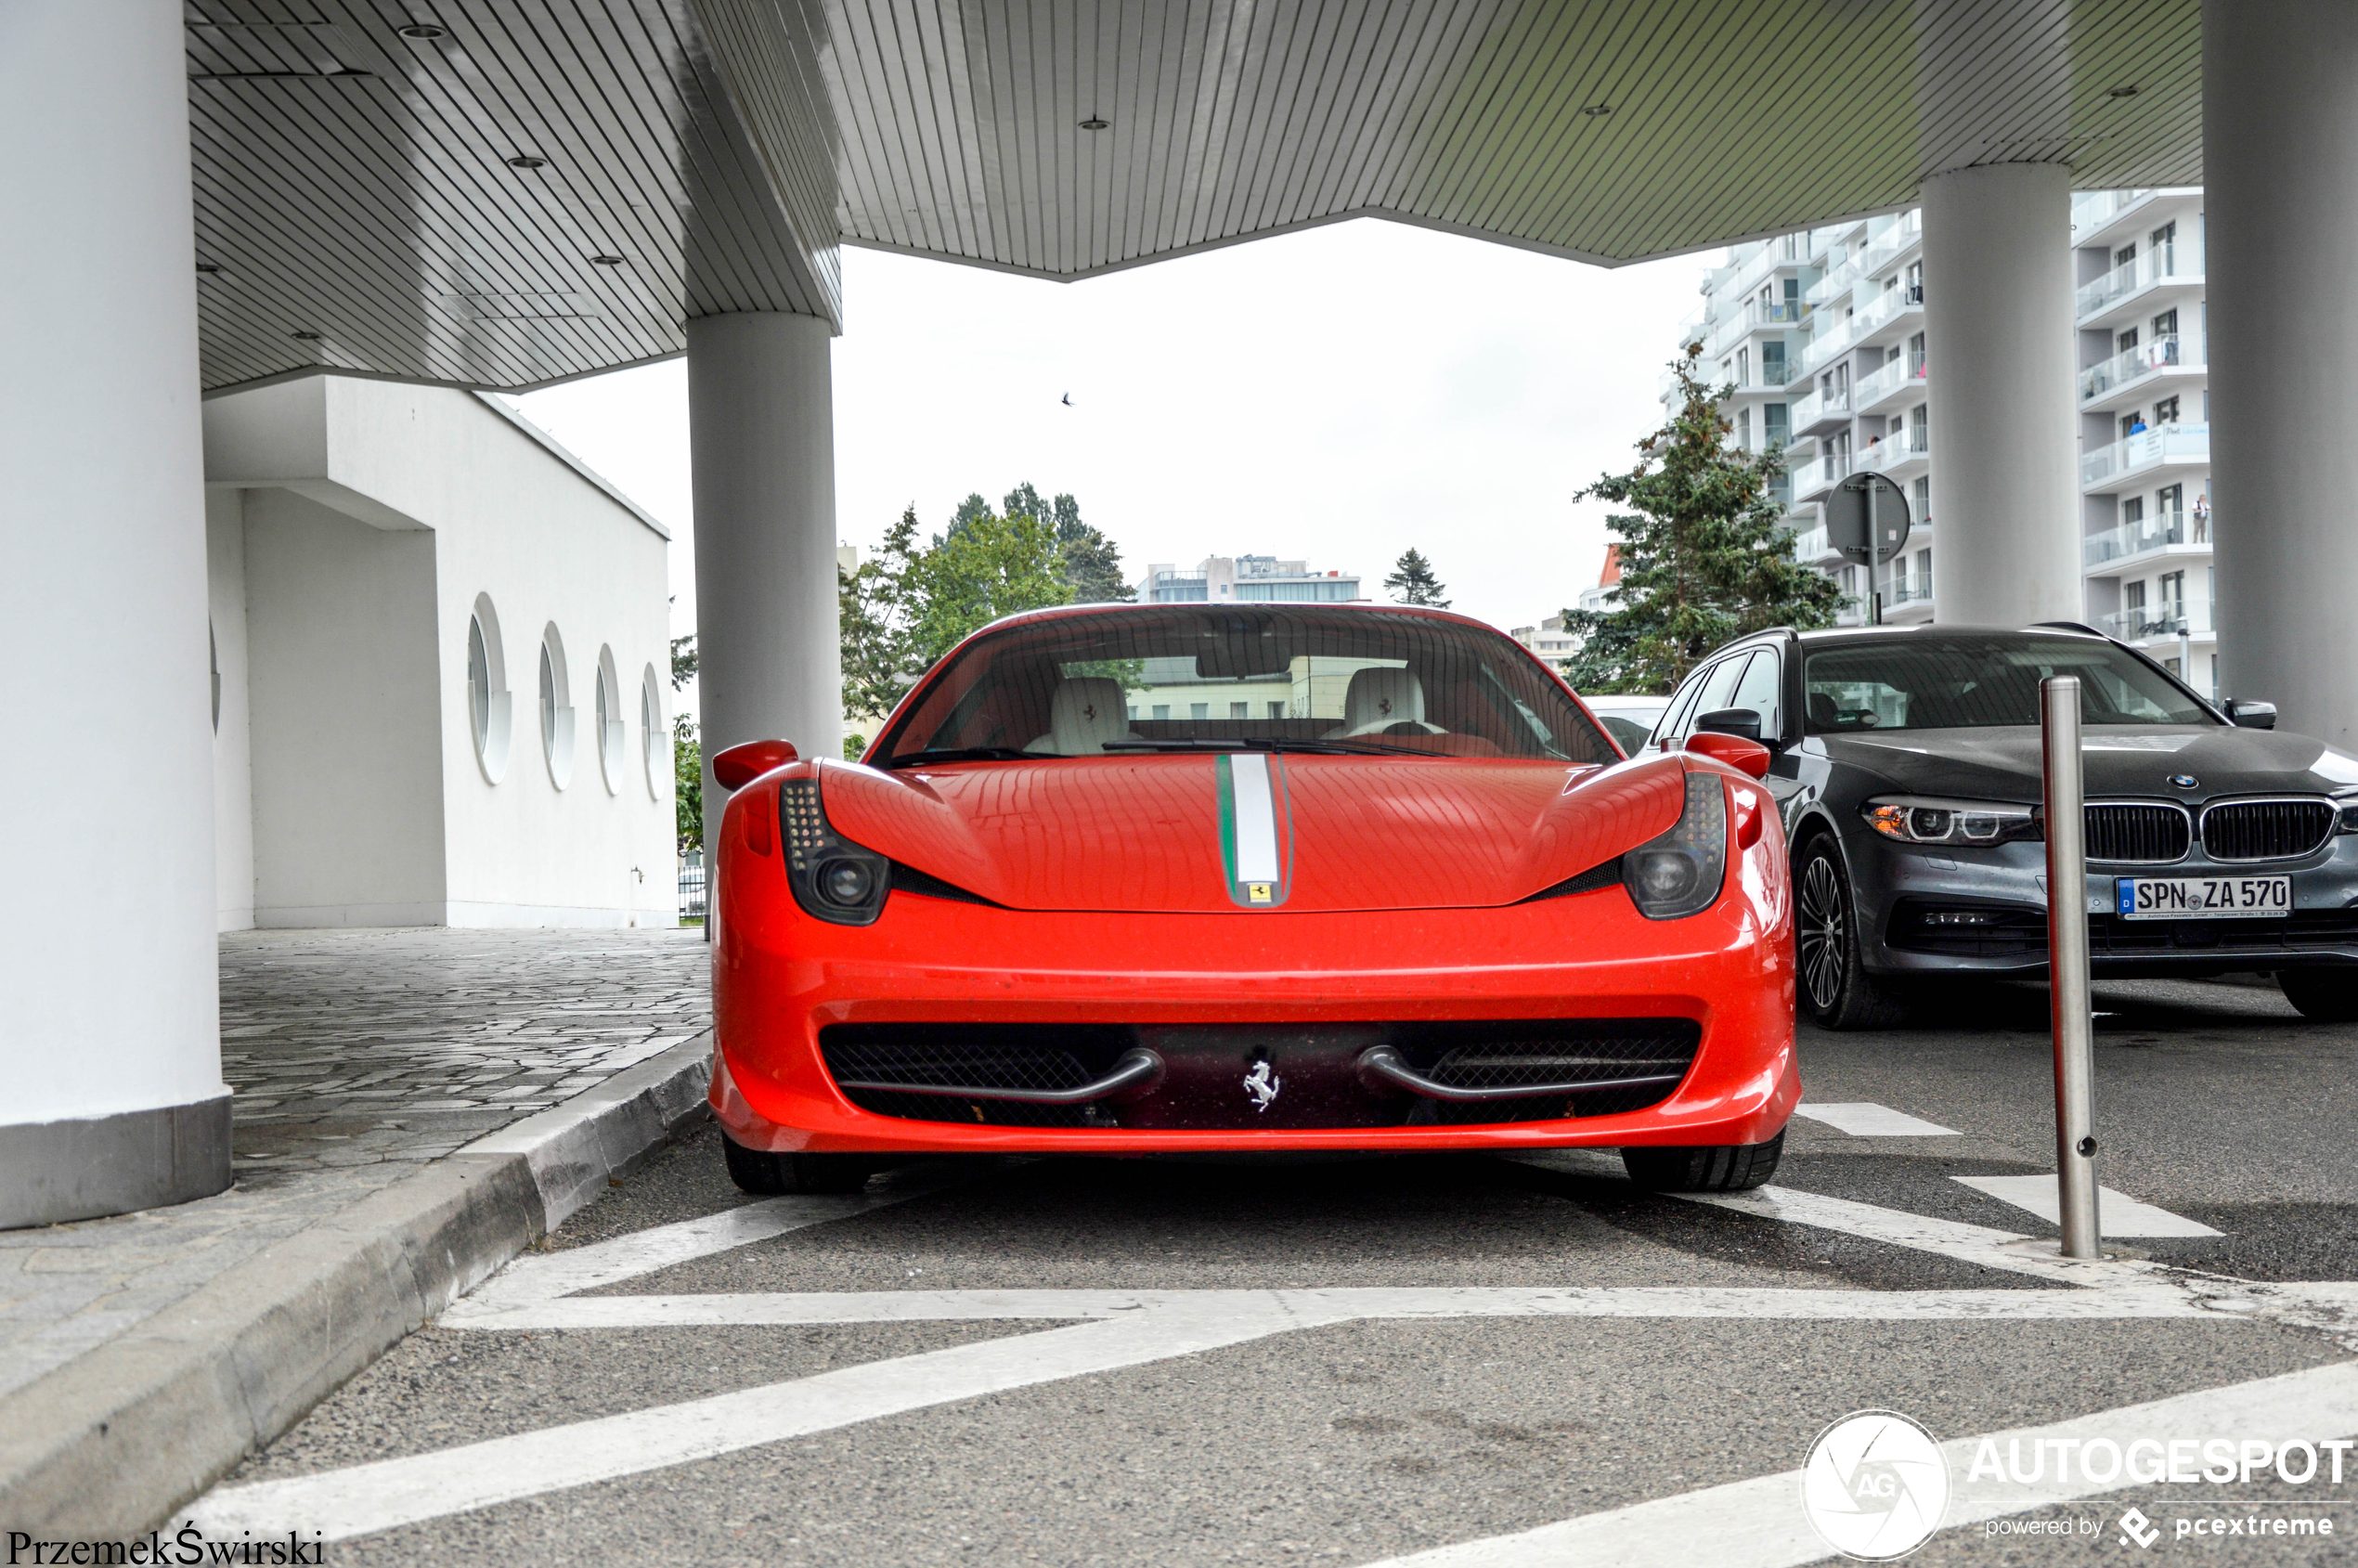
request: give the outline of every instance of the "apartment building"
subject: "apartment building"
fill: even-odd
[[[1232,557],[1207,557],[1194,568],[1182,570],[1173,564],[1150,564],[1135,586],[1138,603],[1181,603],[1351,602],[1361,598],[1359,575],[1338,571],[1312,572],[1306,561],[1248,554]]]
[[[1868,619],[1871,593],[1880,590],[1882,619],[1898,625],[1931,619],[1936,551],[1929,414],[1943,351],[1925,335],[1921,217],[1912,210],[1740,245],[1704,280],[1702,306],[1679,326],[1678,347],[1701,341],[1706,374],[1734,390],[1724,405],[1736,446],[1754,450],[1783,444],[1790,462],[1787,492],[1796,557],[1835,577],[1847,595],[1844,624]],[[2199,188],[2079,193],[2072,199],[2085,606],[2090,622],[2137,643],[2203,690],[2216,690],[2203,279],[2203,196]],[[1900,553],[1872,584],[1867,569],[1828,548],[1821,504],[1838,481],[1867,469],[1898,481],[1910,499],[1912,525]],[[1666,374],[1660,392],[1666,406],[1676,389]]]

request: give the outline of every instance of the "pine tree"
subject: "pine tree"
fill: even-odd
[[[1769,486],[1785,467],[1781,447],[1754,453],[1730,447],[1724,439],[1733,427],[1719,412],[1719,399],[1733,388],[1713,390],[1696,377],[1702,345],[1695,343],[1673,365],[1681,404],[1667,423],[1638,444],[1640,459],[1627,473],[1604,475],[1574,498],[1604,499],[1631,509],[1606,519],[1621,541],[1619,584],[1604,595],[1612,609],[1600,612],[1565,611],[1565,628],[1583,639],[1566,676],[1583,693],[1668,693],[1705,655],[1733,638],[1780,624],[1807,630],[1831,625],[1842,596],[1835,582],[1794,560],[1781,504]]]
[[[1412,546],[1399,559],[1393,573],[1384,579],[1383,586],[1393,592],[1395,603],[1414,606],[1448,608],[1452,601],[1443,596],[1446,588],[1434,575],[1430,562]]]

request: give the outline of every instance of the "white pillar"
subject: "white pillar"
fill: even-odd
[[[687,322],[701,721],[706,757],[748,740],[784,737],[806,756],[839,756],[842,721],[829,323],[817,317],[774,312],[703,317]],[[706,765],[707,821],[716,820],[723,797]]]
[[[2358,628],[2349,588],[2358,577],[2358,447],[2344,432],[2352,364],[2358,364],[2358,311],[2352,307],[2358,252],[2358,9],[2344,0],[2206,0],[2202,15],[2208,319],[2216,582],[2222,694],[2275,701],[2283,727],[2358,750]]]
[[[10,0],[0,7],[0,305],[6,321],[0,382],[0,675],[8,732],[0,752],[0,861],[9,886],[0,908],[0,1228],[189,1200],[229,1182],[228,1101],[219,1069],[207,590],[188,123],[181,7],[165,0]]]
[[[1922,189],[1935,552],[1935,616],[1939,623],[2015,627],[2042,620],[2084,620],[2077,478],[2076,351],[2067,168],[2025,163],[1972,167],[1926,178]]]

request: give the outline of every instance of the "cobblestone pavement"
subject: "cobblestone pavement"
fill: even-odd
[[[407,930],[262,931],[225,935],[221,946],[223,1073],[234,1090],[234,1186],[214,1199],[144,1213],[0,1234],[0,1394],[22,1386],[283,1239],[470,1141],[569,1096],[704,1030],[709,1022],[707,952],[697,930]]]

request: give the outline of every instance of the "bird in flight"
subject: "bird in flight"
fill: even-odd
[[[1069,392],[1062,395],[1061,401],[1063,405],[1069,407],[1072,406],[1072,400]]]

